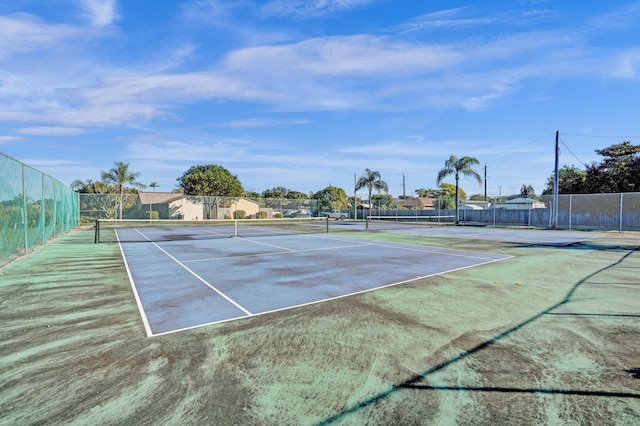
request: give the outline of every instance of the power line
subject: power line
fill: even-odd
[[[559,139],[562,144],[580,163],[586,167],[588,167],[588,165],[579,158],[578,158],[576,154],[572,152],[570,148],[564,142],[561,137],[560,139]]]
[[[586,137],[595,138],[616,139],[631,139],[635,138],[636,139],[640,139],[640,136],[618,136],[596,135],[590,135],[580,134],[561,132],[563,134],[573,136]]]
[[[536,139],[517,146],[506,149],[507,150],[497,152],[492,155],[499,155],[504,153],[505,152],[511,152],[517,149],[521,148],[525,146],[539,141],[545,139],[549,138],[555,135],[555,133],[552,133]]]

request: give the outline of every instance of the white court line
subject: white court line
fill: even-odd
[[[119,245],[120,250],[130,282],[134,295],[143,323],[147,337],[154,336],[150,326],[148,319],[145,312],[138,292],[136,287],[125,255],[123,249],[122,244],[119,239],[119,235],[116,229],[115,235]]]
[[[235,237],[242,240],[250,242],[257,244],[275,248],[287,251],[296,251],[293,249],[288,249],[290,248],[275,245],[257,241],[252,240],[252,239],[241,237]]]
[[[405,243],[398,243],[400,245],[379,244],[373,244],[377,246],[396,249],[410,251],[415,251],[427,253],[437,254],[474,259],[489,259],[486,255],[484,257],[482,252],[475,252],[463,250],[447,249],[435,249],[434,251],[432,246],[430,250],[428,246],[415,246],[416,248],[411,247],[409,245],[400,246]],[[509,259],[514,256],[508,256]],[[420,248],[424,247],[424,249]],[[461,253],[454,253],[459,252]]]
[[[412,251],[417,251],[427,253],[444,254],[453,256],[483,259],[487,259],[487,256],[482,256],[483,252],[475,252],[466,250],[448,249],[444,248],[440,249],[435,247],[417,245],[406,243],[381,243],[377,240],[369,240],[364,240],[371,243],[365,245],[369,245]],[[352,242],[358,238],[350,237],[325,237],[328,239],[335,239],[335,240]],[[477,254],[479,256],[469,256],[464,254],[452,253],[453,252],[457,252]],[[509,259],[514,256],[508,256]],[[320,238],[325,238],[323,237],[317,236]]]
[[[235,256],[228,256],[211,258],[207,258],[187,260],[183,261],[183,263],[201,262],[208,261],[214,261],[230,259],[238,259],[256,257],[278,255],[288,254],[309,252],[331,250],[346,248],[352,248],[356,247],[371,246],[375,244],[363,243],[361,244],[356,244],[350,245],[338,246],[319,248],[305,249],[299,250],[283,248],[284,251],[279,252],[257,253]]]
[[[226,237],[228,238],[232,236],[228,234],[230,233],[223,233],[206,229],[205,228],[204,233],[215,235],[218,236]]]
[[[165,254],[183,268],[204,284],[210,288],[243,312],[248,315],[252,315],[252,313],[236,302],[214,286],[205,280],[169,253],[157,244],[156,242],[150,241],[151,243]],[[148,239],[144,234],[140,232],[136,229],[142,236]]]

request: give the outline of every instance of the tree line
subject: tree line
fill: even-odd
[[[605,157],[601,163],[593,163],[582,170],[574,166],[563,166],[558,173],[559,193],[595,193],[640,191],[640,145],[632,145],[628,140],[597,151],[596,153]],[[191,166],[179,179],[176,191],[188,195],[296,199],[318,199],[322,208],[346,209],[364,202],[348,195],[345,190],[331,185],[321,190],[307,194],[280,186],[265,190],[261,193],[245,191],[238,177],[219,165],[211,164]],[[481,163],[476,158],[467,156],[459,157],[452,155],[445,161],[444,167],[438,172],[436,179],[437,189],[428,189],[422,188],[415,190],[417,196],[441,199],[441,208],[458,209],[461,199],[466,201],[467,195],[459,186],[460,177],[471,178],[481,185],[482,181],[480,174],[472,167]],[[81,193],[110,194],[119,194],[134,193],[147,186],[139,181],[139,174],[130,170],[130,163],[115,162],[114,167],[107,171],[101,171],[101,181],[86,181],[76,180],[71,185],[72,189]],[[366,189],[368,194],[367,207],[371,209],[374,202],[381,208],[393,208],[393,199],[388,193],[388,185],[381,177],[379,172],[367,168],[357,181],[355,191]],[[524,184],[516,196],[535,197],[535,192],[532,186]],[[549,178],[542,195],[553,194],[554,173]],[[455,180],[455,186],[442,181],[452,175]],[[474,194],[469,199],[478,199],[483,198],[480,194]],[[156,182],[147,185],[155,190],[158,186]]]
[[[178,187],[175,191],[187,195],[265,198],[300,199],[312,199],[319,200],[324,208],[346,209],[362,201],[349,196],[344,189],[332,186],[308,194],[282,187],[275,187],[259,193],[245,191],[237,176],[232,174],[225,168],[219,165],[210,164],[192,166],[178,179]],[[89,181],[76,180],[71,185],[72,190],[82,193],[105,194],[120,194],[120,211],[123,207],[123,194],[128,193],[135,193],[147,186],[138,180],[140,174],[130,170],[130,163],[115,162],[114,167],[107,171],[101,171],[101,181]],[[388,184],[382,179],[379,171],[375,171],[367,168],[357,181],[355,190],[368,189],[368,207],[370,210],[375,199],[380,207],[384,207],[380,203],[391,204],[392,198],[388,193]],[[455,175],[455,190],[456,208],[460,192],[458,184],[460,175],[474,177],[481,183],[480,175],[471,166],[480,162],[476,159],[471,157],[458,158],[452,155],[445,163],[445,167],[439,172],[437,179],[438,184],[449,175]],[[156,181],[148,185],[154,189],[158,187]],[[425,190],[415,190],[419,194]],[[374,190],[378,193],[373,195]]]
[[[629,140],[618,144],[614,144],[604,149],[594,150],[597,154],[603,157],[602,162],[593,162],[589,165],[585,165],[585,170],[580,169],[574,165],[569,166],[565,165],[558,172],[558,193],[565,194],[619,193],[624,192],[640,192],[640,145],[633,145]],[[555,176],[551,175],[544,190],[542,195],[553,194]]]

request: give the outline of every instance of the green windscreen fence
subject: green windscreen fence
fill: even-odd
[[[79,215],[79,199],[78,194],[57,180],[34,169],[0,152],[0,267],[5,265],[19,256],[27,253],[78,225]]]

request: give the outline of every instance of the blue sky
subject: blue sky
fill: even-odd
[[[594,151],[626,140],[640,144],[640,2],[527,0],[515,1],[285,0],[188,0],[14,0],[0,3],[0,151],[69,184],[74,180],[96,180],[117,161],[127,162],[143,183],[158,182],[160,191],[175,190],[178,178],[194,164],[219,164],[238,177],[246,190],[259,192],[279,186],[307,193],[335,185],[352,194],[354,179],[368,168],[379,171],[393,195],[413,195],[416,188],[436,188],[436,176],[449,155],[477,157],[481,175],[487,166],[487,195],[516,194],[523,184],[532,185],[539,195],[553,171],[555,130],[560,130],[562,164],[581,166],[601,159]],[[485,191],[473,181],[462,179],[461,186],[469,195]]]

